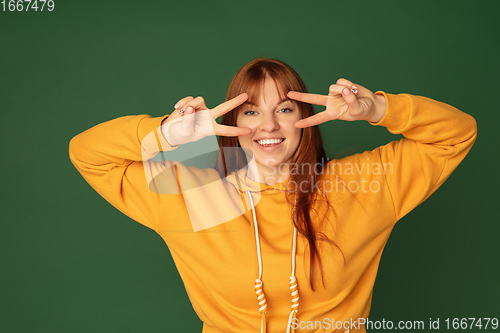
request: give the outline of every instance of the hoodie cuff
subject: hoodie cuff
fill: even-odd
[[[169,115],[161,117],[153,117],[155,118],[149,116],[142,119],[139,124],[137,134],[142,146],[143,150],[149,154],[153,155],[160,151],[170,151],[176,149],[176,145],[175,147],[170,146],[166,140],[163,136],[161,132],[161,124]]]
[[[368,122],[372,125],[377,126],[382,126],[387,128],[391,133],[396,134],[401,134],[408,123],[410,119],[411,111],[411,101],[408,95],[400,94],[402,95],[395,95],[386,93],[381,91],[378,91],[374,94],[379,95],[383,95],[386,99],[387,104],[387,108],[383,118],[378,122]]]

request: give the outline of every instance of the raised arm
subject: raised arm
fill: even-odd
[[[369,183],[373,180],[387,184],[387,191],[380,189],[380,204],[386,199],[385,203],[395,210],[395,219],[398,220],[426,199],[442,184],[465,157],[475,141],[477,134],[476,122],[473,117],[449,105],[423,97],[405,94],[394,95],[381,92],[373,93],[367,89],[341,78],[336,84],[330,86],[329,95],[323,95],[289,92],[288,96],[293,99],[326,106],[326,110],[296,123],[297,127],[313,126],[331,120],[367,120],[373,125],[384,126],[393,134],[403,134],[405,138],[364,153],[333,161],[329,164],[332,174],[341,175],[344,180],[359,183],[360,179]],[[354,171],[347,174],[342,171],[347,169],[351,165]]]
[[[156,155],[160,150],[166,151],[172,149],[158,131],[163,120],[168,117],[153,118],[148,115],[122,117],[105,122],[95,126],[74,137],[70,142],[69,149],[69,154],[71,161],[84,178],[98,193],[115,207],[131,218],[150,228],[156,230],[158,223],[159,211],[162,204],[162,196],[149,189],[149,184],[146,177],[143,160],[153,163],[150,159]],[[156,166],[161,167],[156,161]]]
[[[233,109],[245,101],[248,96],[243,94],[233,99],[225,102],[210,110],[190,111],[182,117],[176,109],[171,116],[155,118],[146,115],[121,117],[98,125],[74,137],[70,142],[69,153],[71,161],[84,178],[98,193],[115,207],[128,216],[146,226],[157,231],[159,227],[165,227],[171,219],[176,220],[172,211],[184,208],[184,215],[187,199],[184,191],[205,183],[216,181],[218,176],[216,172],[209,173],[198,171],[162,157],[161,161],[152,160],[159,152],[173,150],[178,145],[200,140],[208,136],[218,135],[233,136],[247,134],[250,129],[219,125],[215,119]],[[191,152],[202,156],[207,151]],[[202,182],[196,181],[201,178]]]
[[[406,137],[399,141],[394,141],[371,152],[372,159],[384,164],[391,163],[391,170],[385,174],[394,204],[398,220],[431,195],[446,180],[465,157],[476,140],[477,134],[476,120],[471,116],[447,104],[424,97],[405,94],[395,95],[377,91],[377,95],[383,95],[387,102],[387,112],[381,121],[371,124],[386,127],[392,134],[401,134]]]

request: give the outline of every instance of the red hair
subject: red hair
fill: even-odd
[[[294,224],[298,231],[308,240],[310,263],[310,287],[314,290],[313,282],[315,274],[317,262],[321,272],[321,277],[324,285],[321,259],[317,245],[317,241],[326,240],[332,243],[323,233],[316,231],[312,223],[311,212],[316,210],[314,205],[320,198],[321,191],[316,192],[299,190],[298,184],[307,185],[306,189],[315,188],[311,186],[318,183],[327,159],[320,131],[318,126],[303,128],[300,143],[292,159],[290,177],[286,192],[287,202],[296,209],[292,212],[292,221],[295,221],[294,215],[297,214],[297,220]],[[307,92],[304,82],[292,68],[283,62],[275,59],[259,58],[248,63],[240,69],[233,79],[227,92],[226,101],[246,92],[249,96],[249,100],[256,102],[266,79],[271,78],[275,83],[280,94],[285,97],[289,91]],[[220,136],[219,141],[219,147],[223,155],[218,160],[215,167],[223,178],[247,165],[246,156],[242,153],[238,153],[239,149],[223,150],[223,147],[240,147],[238,137],[228,137]],[[236,126],[239,108],[222,115],[222,125]],[[314,111],[311,104],[294,101],[298,106],[303,119],[312,115]],[[328,203],[323,191],[322,196],[327,204],[327,209],[333,209]],[[300,172],[292,172],[292,168],[299,168]],[[303,165],[308,166],[305,173]],[[322,211],[323,218],[327,215]],[[320,217],[317,211],[315,216]]]

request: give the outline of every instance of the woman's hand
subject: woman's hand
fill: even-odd
[[[304,119],[298,121],[294,124],[298,128],[308,127],[320,124],[331,120],[338,119],[350,121],[359,120],[366,120],[372,122],[379,122],[384,116],[387,104],[384,96],[374,94],[369,90],[359,85],[355,85],[351,82],[345,79],[339,79],[336,84],[331,84],[328,96],[316,94],[304,93],[293,91],[288,92],[288,98],[307,103],[326,106],[326,110]]]
[[[242,104],[248,99],[248,95],[245,93],[223,103],[212,109],[208,109],[205,104],[203,98],[199,97],[195,99],[191,97],[187,97],[179,101],[175,107],[177,110],[162,123],[161,131],[167,142],[172,146],[197,141],[207,136],[213,135],[226,136],[241,136],[251,134],[250,128],[243,128],[221,125],[216,122],[217,118],[232,110]],[[178,108],[185,112],[177,112]]]

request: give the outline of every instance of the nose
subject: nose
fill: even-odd
[[[280,128],[277,119],[275,119],[274,113],[270,113],[268,114],[264,114],[262,118],[261,117],[261,122],[259,128],[260,130],[268,132],[271,132]]]

